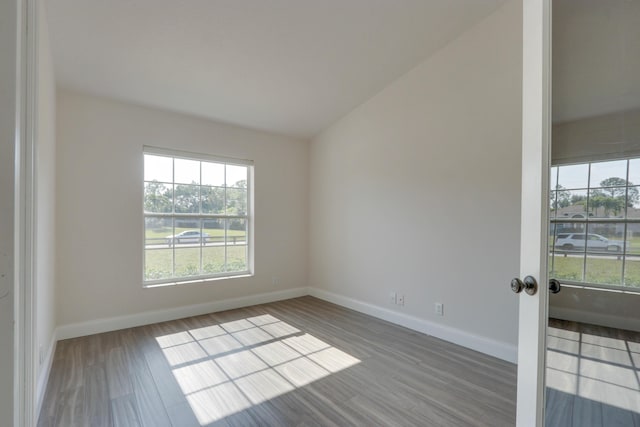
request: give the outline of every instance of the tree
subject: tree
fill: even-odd
[[[616,216],[623,212],[626,207],[631,207],[638,203],[640,196],[638,189],[630,182],[622,178],[616,177],[611,177],[599,182],[602,188],[591,190],[590,199],[590,209],[596,213],[598,208],[603,208],[604,214],[607,217],[611,212]]]
[[[553,199],[551,205],[553,210],[555,210],[566,207],[571,205],[571,195],[570,191],[566,190],[562,185],[556,185],[555,194],[556,196],[554,201]]]
[[[199,213],[199,186],[193,185],[180,184],[175,186],[175,191],[174,195],[175,203],[175,213]]]
[[[144,196],[144,209],[146,212],[161,213],[170,213],[172,210],[172,205],[171,188],[164,184],[155,181],[145,183]]]
[[[638,189],[630,182],[624,179],[616,177],[610,177],[600,182],[600,187],[608,187],[601,189],[603,193],[612,198],[624,198],[625,194],[627,195],[626,206],[631,207],[639,202],[640,196]]]

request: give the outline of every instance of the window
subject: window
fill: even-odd
[[[252,162],[170,151],[144,147],[144,263],[143,282],[145,286],[252,274],[252,219],[250,214],[252,197]]]
[[[567,283],[586,284],[599,287],[627,289],[632,288],[640,289],[640,158],[626,159],[555,166],[551,168],[550,217],[550,276]]]

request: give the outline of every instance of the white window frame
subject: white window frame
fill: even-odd
[[[562,234],[562,232],[558,232],[558,224],[570,223],[577,224],[584,224],[585,228],[585,233],[588,233],[589,225],[593,223],[601,224],[606,223],[623,224],[625,229],[623,240],[623,248],[620,258],[622,260],[621,277],[621,281],[622,285],[611,284],[595,283],[584,280],[580,281],[576,280],[558,279],[563,285],[570,287],[609,291],[617,291],[627,293],[636,293],[640,294],[640,288],[632,286],[624,286],[626,269],[627,255],[626,251],[627,239],[627,234],[626,229],[629,224],[640,224],[640,218],[630,218],[625,214],[624,218],[590,218],[587,210],[585,218],[580,218],[550,217],[550,224],[554,224],[554,233],[552,237],[550,234],[550,242],[555,242],[551,245],[550,252],[551,258],[549,268],[550,273],[554,268],[556,254],[555,241],[557,234]],[[640,159],[640,153],[630,153],[624,156],[589,156],[556,162],[552,164],[552,168],[558,168],[563,166],[578,165],[589,165],[589,170],[587,179],[586,198],[588,205],[592,186],[590,186],[591,176],[591,165],[596,163],[625,160],[627,163],[625,192],[628,192],[629,172],[629,161]],[[586,271],[588,249],[585,241],[583,256],[582,276],[585,277]],[[550,192],[555,192],[556,188],[552,188]],[[640,185],[634,183],[633,186],[636,187]]]
[[[254,191],[254,162],[249,160],[175,150],[149,146],[144,146],[141,158],[144,172],[144,155],[155,155],[180,159],[219,163],[227,165],[242,166],[247,166],[247,215],[206,214],[200,213],[175,213],[175,203],[171,213],[146,213],[144,207],[144,192],[145,182],[143,173],[142,186],[142,253],[143,257],[142,276],[142,284],[144,288],[204,282],[216,280],[252,276],[254,275]],[[171,218],[175,228],[175,218],[188,218],[201,220],[212,219],[231,219],[235,218],[244,219],[247,224],[246,232],[247,260],[247,269],[242,271],[235,271],[186,276],[173,276],[169,278],[146,280],[145,274],[146,266],[146,234],[145,225],[147,217],[158,217]],[[202,251],[199,261],[202,265]],[[175,265],[175,253],[172,257]],[[174,177],[172,185],[175,185],[175,175]],[[175,244],[171,249],[175,252]]]

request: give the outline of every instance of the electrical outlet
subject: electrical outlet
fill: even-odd
[[[397,304],[403,306],[404,306],[405,302],[405,296],[403,295],[398,295],[397,300]]]
[[[436,302],[434,305],[434,310],[436,315],[441,316],[445,315],[444,314],[444,308],[443,303]]]
[[[392,304],[396,304],[397,302],[397,296],[396,292],[392,291],[389,294],[389,299]]]

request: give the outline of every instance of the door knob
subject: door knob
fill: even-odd
[[[561,286],[560,282],[556,279],[550,279],[549,282],[549,291],[554,294],[555,294],[561,291]]]
[[[526,276],[523,281],[518,278],[514,278],[511,282],[511,288],[514,293],[519,293],[523,290],[529,295],[534,295],[537,291],[538,285],[536,279],[532,276]]]

